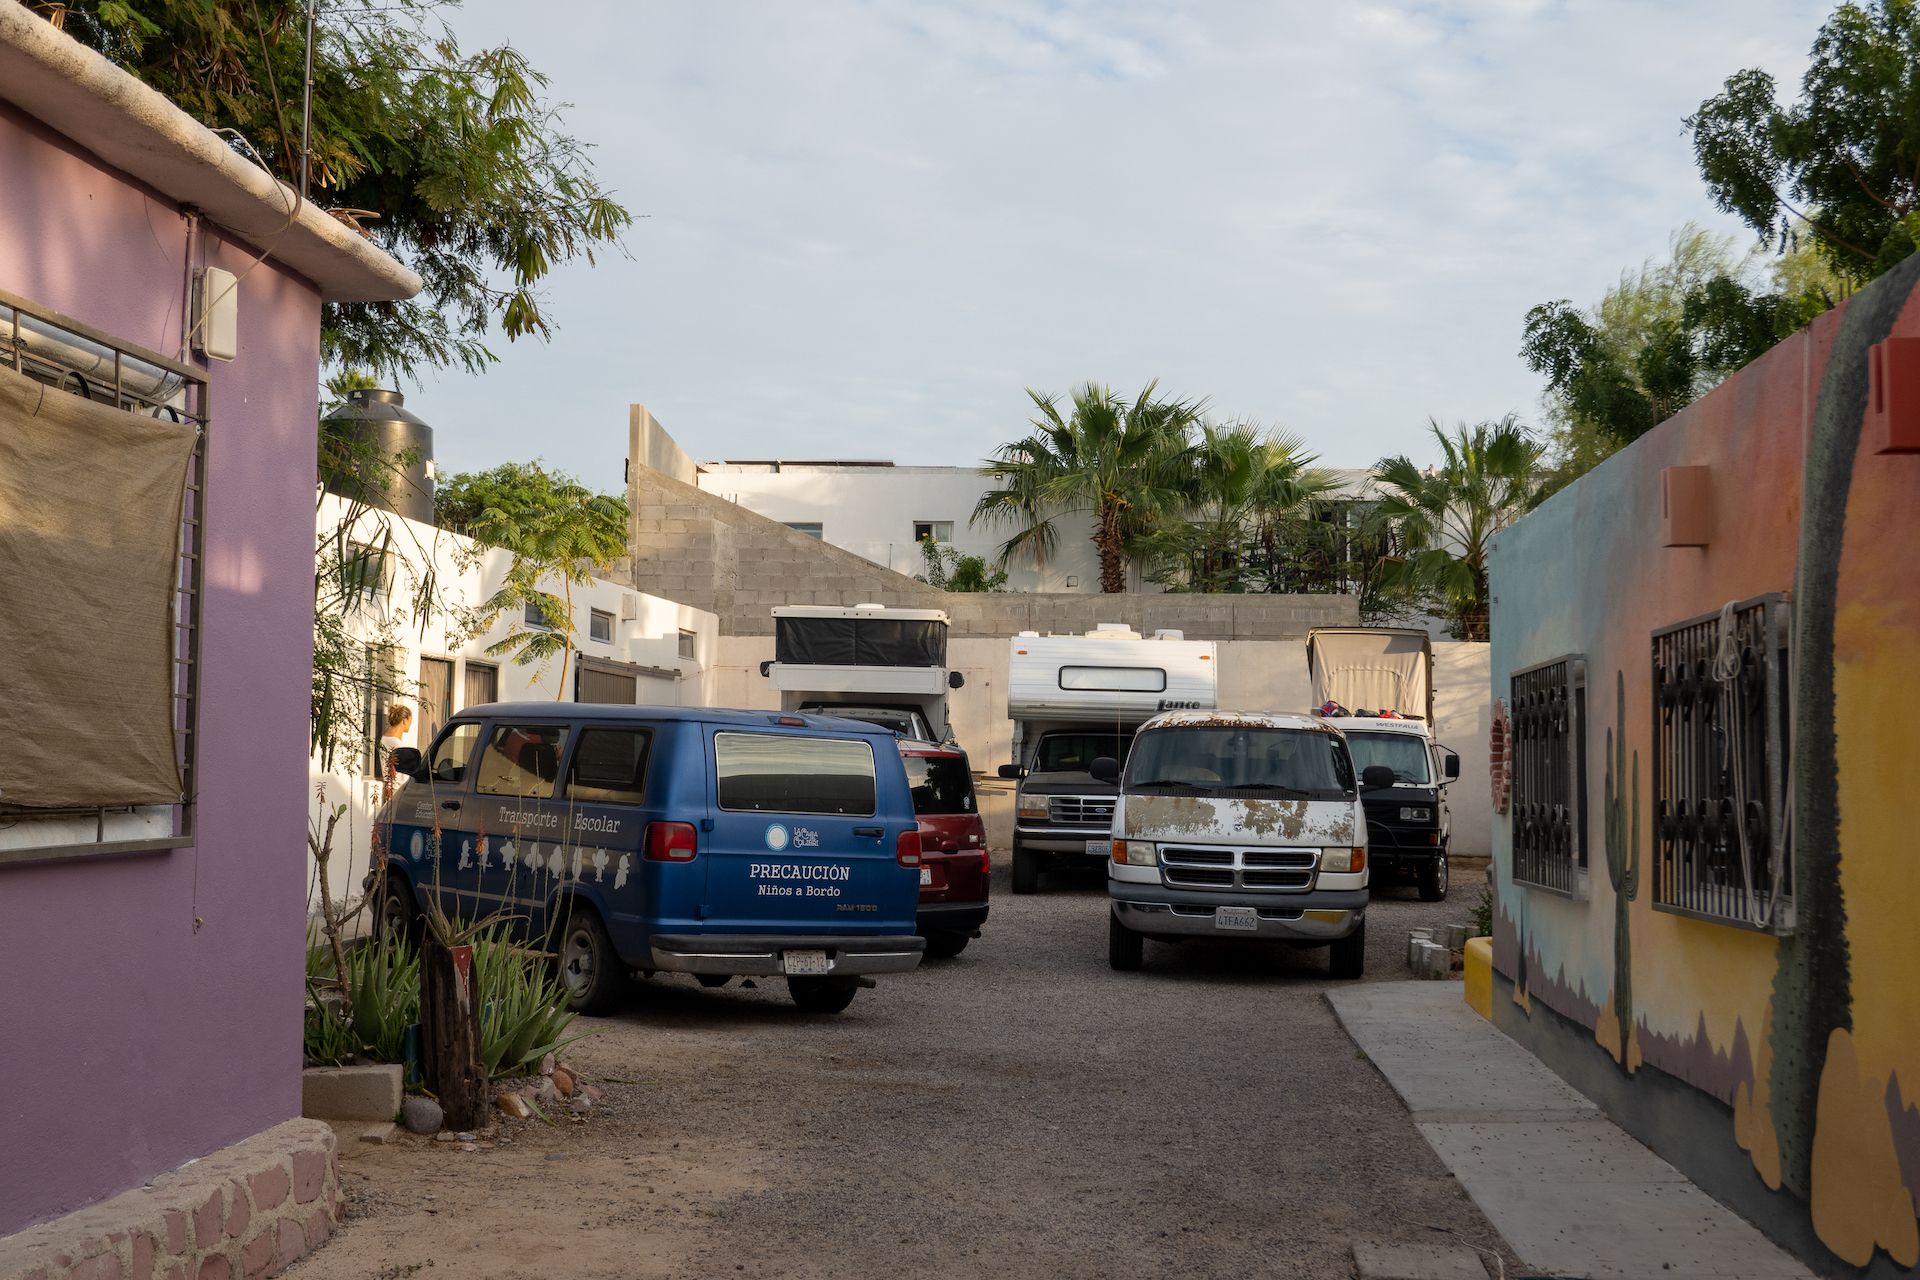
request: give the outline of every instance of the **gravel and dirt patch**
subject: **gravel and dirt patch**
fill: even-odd
[[[498,1123],[472,1151],[412,1135],[342,1153],[350,1222],[333,1243],[289,1272],[300,1280],[408,1275],[517,1280],[523,1277],[1244,1276],[1350,1277],[1353,1238],[1441,1239],[1425,1223],[1496,1249],[1498,1238],[1413,1127],[1401,1104],[1326,1008],[1326,953],[1149,944],[1143,972],[1117,975],[1106,967],[1105,893],[1092,879],[1016,899],[996,872],[994,916],[969,951],[861,993],[844,1015],[811,1019],[795,1011],[778,980],[708,992],[681,978],[641,983],[633,1005],[567,1054],[606,1095],[586,1118]],[[1369,979],[1403,977],[1406,929],[1467,920],[1480,877],[1459,874],[1448,903],[1419,904],[1410,888],[1380,890],[1369,916]]]

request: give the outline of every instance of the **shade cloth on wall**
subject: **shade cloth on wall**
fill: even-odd
[[[39,807],[172,803],[182,798],[174,735],[174,603],[184,491],[196,433],[194,426],[118,410],[0,367],[0,804]]]

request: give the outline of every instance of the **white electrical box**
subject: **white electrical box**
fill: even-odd
[[[237,326],[238,296],[236,276],[225,269],[209,267],[201,270],[195,300],[195,349],[211,360],[231,361],[237,354]]]

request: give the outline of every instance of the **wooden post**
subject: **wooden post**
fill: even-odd
[[[487,1071],[480,1058],[480,1012],[476,996],[472,946],[464,945],[447,948],[430,935],[423,940],[421,955],[421,1031],[424,1073],[427,1086],[441,1102],[447,1127],[455,1131],[475,1131],[487,1125]]]

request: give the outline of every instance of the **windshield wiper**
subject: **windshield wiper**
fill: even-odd
[[[1130,785],[1137,787],[1166,787],[1197,788],[1207,786],[1218,785],[1185,780],[1163,779],[1137,782]]]

